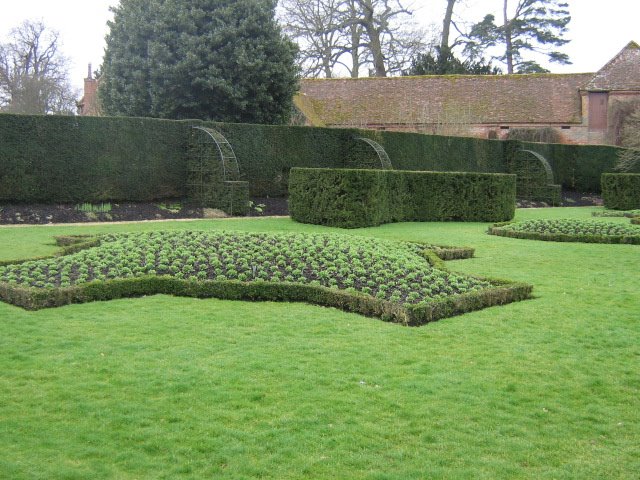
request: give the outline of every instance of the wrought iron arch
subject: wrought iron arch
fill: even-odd
[[[522,149],[520,152],[527,153],[533,155],[537,159],[539,163],[543,168],[546,174],[547,184],[554,184],[554,177],[552,169],[549,163],[546,158],[539,153],[531,150]]]
[[[555,205],[559,205],[561,201],[561,186],[554,184],[554,177],[552,169],[549,163],[545,157],[539,153],[531,150],[522,149],[515,153],[514,161],[512,167],[512,173],[516,174],[516,194],[518,198],[526,200],[543,201]]]
[[[221,208],[228,212],[241,212],[243,207],[243,201],[236,201],[236,190],[245,196],[244,189],[248,200],[248,190],[245,182],[241,182],[238,162],[234,150],[223,134],[214,129],[200,126],[193,126],[189,139],[189,150],[187,166],[187,196],[190,202],[201,207]]]
[[[211,139],[216,147],[222,167],[223,180],[239,180],[239,167],[235,153],[231,145],[223,134],[214,129],[200,126],[194,126],[193,129],[203,132],[205,134],[200,136],[200,139],[194,139],[196,143],[205,144],[211,144]]]
[[[376,153],[380,161],[382,169],[393,169],[390,158],[384,148],[378,143],[371,139],[364,137],[353,137],[357,140],[363,141],[372,147]]]

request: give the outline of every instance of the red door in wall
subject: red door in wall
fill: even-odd
[[[589,131],[604,131],[607,129],[608,103],[608,92],[589,92]]]

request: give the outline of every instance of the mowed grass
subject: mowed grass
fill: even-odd
[[[301,304],[232,302],[160,296],[77,305],[31,312],[0,303],[0,478],[275,478],[350,478],[385,479],[432,478],[573,478],[637,478],[640,470],[640,300],[640,246],[543,242],[486,236],[487,223],[406,223],[351,231],[355,234],[475,247],[477,258],[447,263],[455,271],[533,283],[535,299],[446,319],[423,327],[409,328],[335,310]],[[230,229],[250,231],[328,231],[332,229],[297,224],[286,219],[254,219],[80,227],[0,228],[0,260],[54,253],[52,235],[159,229]],[[591,218],[591,208],[518,210],[516,218]]]

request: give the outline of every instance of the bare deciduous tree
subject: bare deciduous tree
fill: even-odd
[[[66,114],[74,114],[76,97],[68,81],[67,59],[59,52],[59,36],[57,32],[48,30],[42,22],[27,21],[11,31],[9,42],[0,45],[0,109],[7,112],[31,114],[47,114],[51,113]]]
[[[283,13],[282,18],[286,32],[300,44],[300,62],[304,73],[309,76],[320,76],[331,77],[341,68],[347,69],[351,77],[358,78],[363,68],[368,67],[371,75],[382,76],[399,73],[410,64],[411,59],[425,47],[424,33],[410,21],[412,11],[401,4],[401,0],[282,0],[281,5]]]
[[[285,32],[298,41],[302,50],[301,61],[302,70],[304,75],[314,77],[322,75],[327,78],[331,78],[341,56],[349,50],[349,40],[340,26],[343,21],[343,12],[341,7],[345,0],[284,0],[282,4],[284,11],[283,21]]]

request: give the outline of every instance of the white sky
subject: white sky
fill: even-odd
[[[73,85],[80,89],[87,72],[87,64],[92,62],[94,70],[101,64],[107,30],[106,22],[113,17],[108,7],[117,4],[119,0],[0,0],[0,40],[4,40],[11,29],[25,20],[43,20],[48,27],[61,32],[62,50],[70,60],[70,74]],[[567,0],[572,17],[568,38],[572,41],[561,50],[569,54],[573,64],[568,66],[546,65],[553,72],[559,73],[580,72],[595,72],[623,48],[631,39],[640,42],[640,0]],[[471,22],[482,20],[484,14],[500,8],[502,4],[501,0],[458,0],[462,3],[456,7],[457,15]],[[416,20],[425,25],[441,22],[445,6],[445,0],[412,0],[413,7],[417,9]]]

